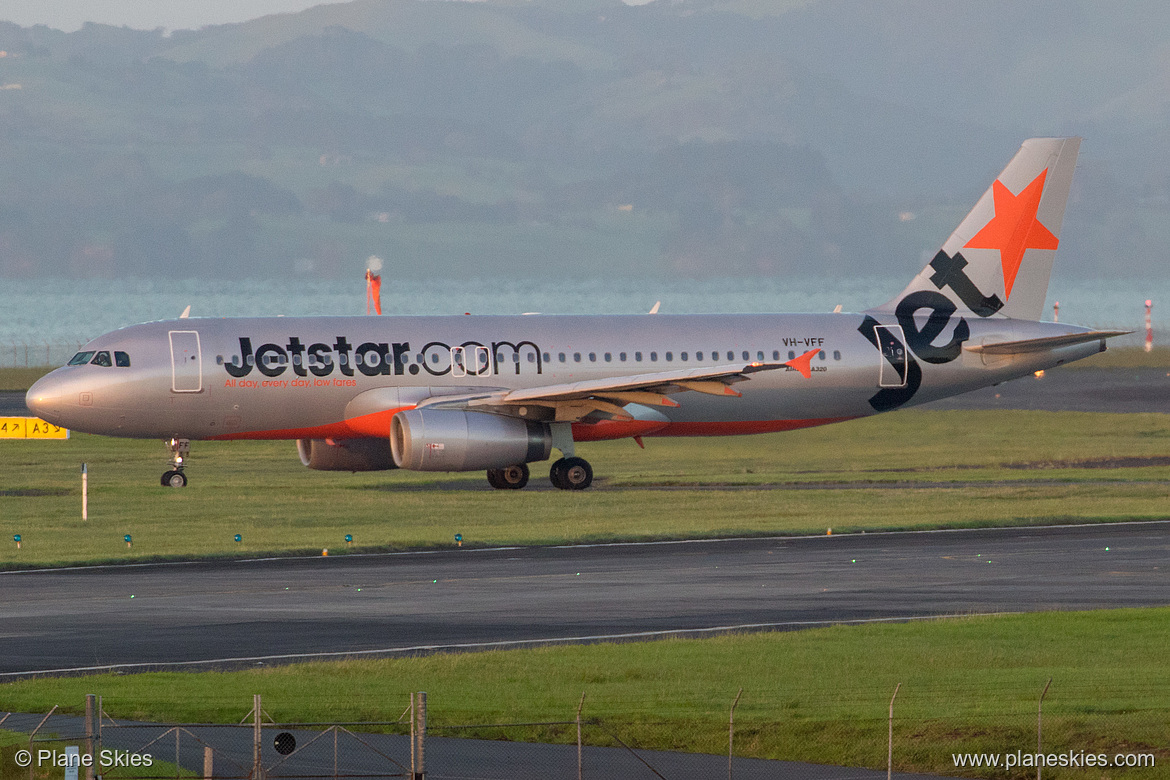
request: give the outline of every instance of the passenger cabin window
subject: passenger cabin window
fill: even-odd
[[[551,357],[550,353],[546,352],[544,352],[542,356],[543,362],[547,363],[551,362]]]
[[[597,357],[595,352],[590,352],[589,354],[589,358],[590,362],[596,362]]]
[[[559,362],[564,363],[566,362],[566,355],[564,352],[560,352],[559,354],[558,352],[558,358]]]
[[[643,358],[642,356],[642,352],[636,350],[634,358],[635,357],[635,362],[642,362]]]
[[[627,361],[627,354],[626,352],[623,352],[619,353],[619,359],[622,363]]]
[[[89,363],[95,353],[92,351],[83,351],[75,354],[69,361],[67,365],[72,366],[84,365]]]
[[[729,350],[728,352],[727,350],[727,360],[732,361],[734,360],[734,355],[733,351]]]
[[[684,362],[688,360],[688,353],[684,351],[680,353],[680,360]]]
[[[577,352],[573,353],[573,358],[574,362],[579,363],[581,362],[581,353]]]
[[[696,360],[698,361],[702,361],[703,359],[703,353],[702,351],[698,351],[697,353],[696,351]]]
[[[818,355],[818,359],[822,361],[826,360],[826,355],[825,351],[821,350]]]
[[[91,365],[106,367],[112,366],[111,356],[109,352],[104,350],[96,352],[91,362]]]
[[[840,351],[835,350],[833,353],[833,359],[837,361],[841,360],[841,355]]]
[[[795,359],[795,355],[796,356],[794,351],[790,350],[788,353],[788,359],[791,360]]]
[[[611,353],[607,352],[605,353],[604,354],[604,361],[608,363],[608,362],[612,362],[612,357]]]
[[[773,361],[778,361],[780,357],[780,353],[779,350],[773,350],[772,357]]]
[[[765,354],[762,350],[757,352],[757,360],[760,361],[764,361],[765,359]]]
[[[655,351],[651,351],[649,356],[651,362],[656,362],[657,360],[657,354]]]
[[[673,354],[670,350],[665,353],[665,357],[666,361],[671,362],[673,361]]]
[[[746,350],[742,352],[742,359],[746,361],[746,360],[750,360],[750,353]]]

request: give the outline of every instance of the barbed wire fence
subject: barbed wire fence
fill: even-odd
[[[1170,778],[1170,735],[1164,706],[1135,704],[1129,697],[1137,690],[1102,690],[1097,680],[1066,685],[1047,679],[1030,691],[982,691],[978,701],[962,700],[974,687],[926,693],[900,683],[881,693],[876,686],[842,692],[844,697],[821,703],[771,699],[741,688],[722,702],[707,702],[703,717],[669,717],[675,703],[666,702],[627,716],[613,715],[611,701],[592,715],[585,693],[563,720],[493,723],[458,722],[429,706],[426,692],[403,693],[384,720],[321,722],[276,721],[258,694],[239,721],[224,723],[138,723],[111,719],[97,696],[86,697],[85,716],[63,716],[55,706],[47,715],[0,715],[0,728],[28,732],[28,756],[58,755],[72,745],[82,780],[183,780],[309,780],[382,778],[500,780],[615,778],[722,778],[748,780],[807,776],[813,763],[868,768],[843,770],[850,777],[895,778],[900,771],[977,778]],[[10,771],[14,750],[6,747],[0,776],[22,778]],[[34,763],[18,764],[31,780],[49,776]],[[855,705],[857,694],[864,696],[864,713],[845,714],[840,705]],[[1085,694],[1100,694],[1099,706],[1084,706]]]

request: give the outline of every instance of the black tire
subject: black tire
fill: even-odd
[[[528,466],[523,464],[497,469],[487,469],[487,478],[489,483],[493,488],[518,490],[526,486],[530,477]]]
[[[550,478],[556,487],[566,490],[584,490],[592,484],[593,472],[589,463],[581,458],[574,457],[563,459],[554,464],[553,468],[556,472],[555,479],[551,471]]]
[[[568,489],[563,483],[563,466],[565,462],[566,458],[561,458],[553,463],[550,468],[549,475],[549,479],[553,486],[562,489]]]
[[[188,481],[184,473],[176,470],[169,470],[162,475],[161,480],[161,485],[165,487],[178,488],[187,487]]]
[[[527,464],[517,464],[519,465],[510,466],[500,470],[500,479],[502,486],[507,489],[519,490],[525,487],[529,481],[530,473]]]

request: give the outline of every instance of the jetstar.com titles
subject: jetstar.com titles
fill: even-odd
[[[472,341],[451,345],[437,341],[428,342],[415,354],[409,342],[365,342],[355,345],[345,336],[337,336],[332,344],[323,342],[304,343],[299,337],[290,336],[284,344],[264,343],[253,349],[251,337],[239,337],[239,353],[224,363],[225,372],[238,379],[248,376],[254,369],[266,377],[278,377],[290,369],[297,376],[327,377],[337,370],[345,376],[354,377],[356,372],[366,376],[417,374],[423,371],[436,377],[455,373],[471,376],[499,375],[500,364],[511,362],[517,375],[521,370],[520,353],[525,350],[537,374],[544,373],[540,348],[532,341],[492,341],[490,345]]]

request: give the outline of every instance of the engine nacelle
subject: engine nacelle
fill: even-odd
[[[414,410],[397,413],[391,420],[390,443],[395,464],[401,468],[425,471],[467,471],[499,468],[548,459],[552,448],[551,433],[548,424],[487,413],[455,410]]]
[[[311,469],[330,471],[368,471],[387,470],[396,468],[389,441],[380,439],[353,439],[334,442],[317,439],[297,439],[297,448],[302,464]]]

